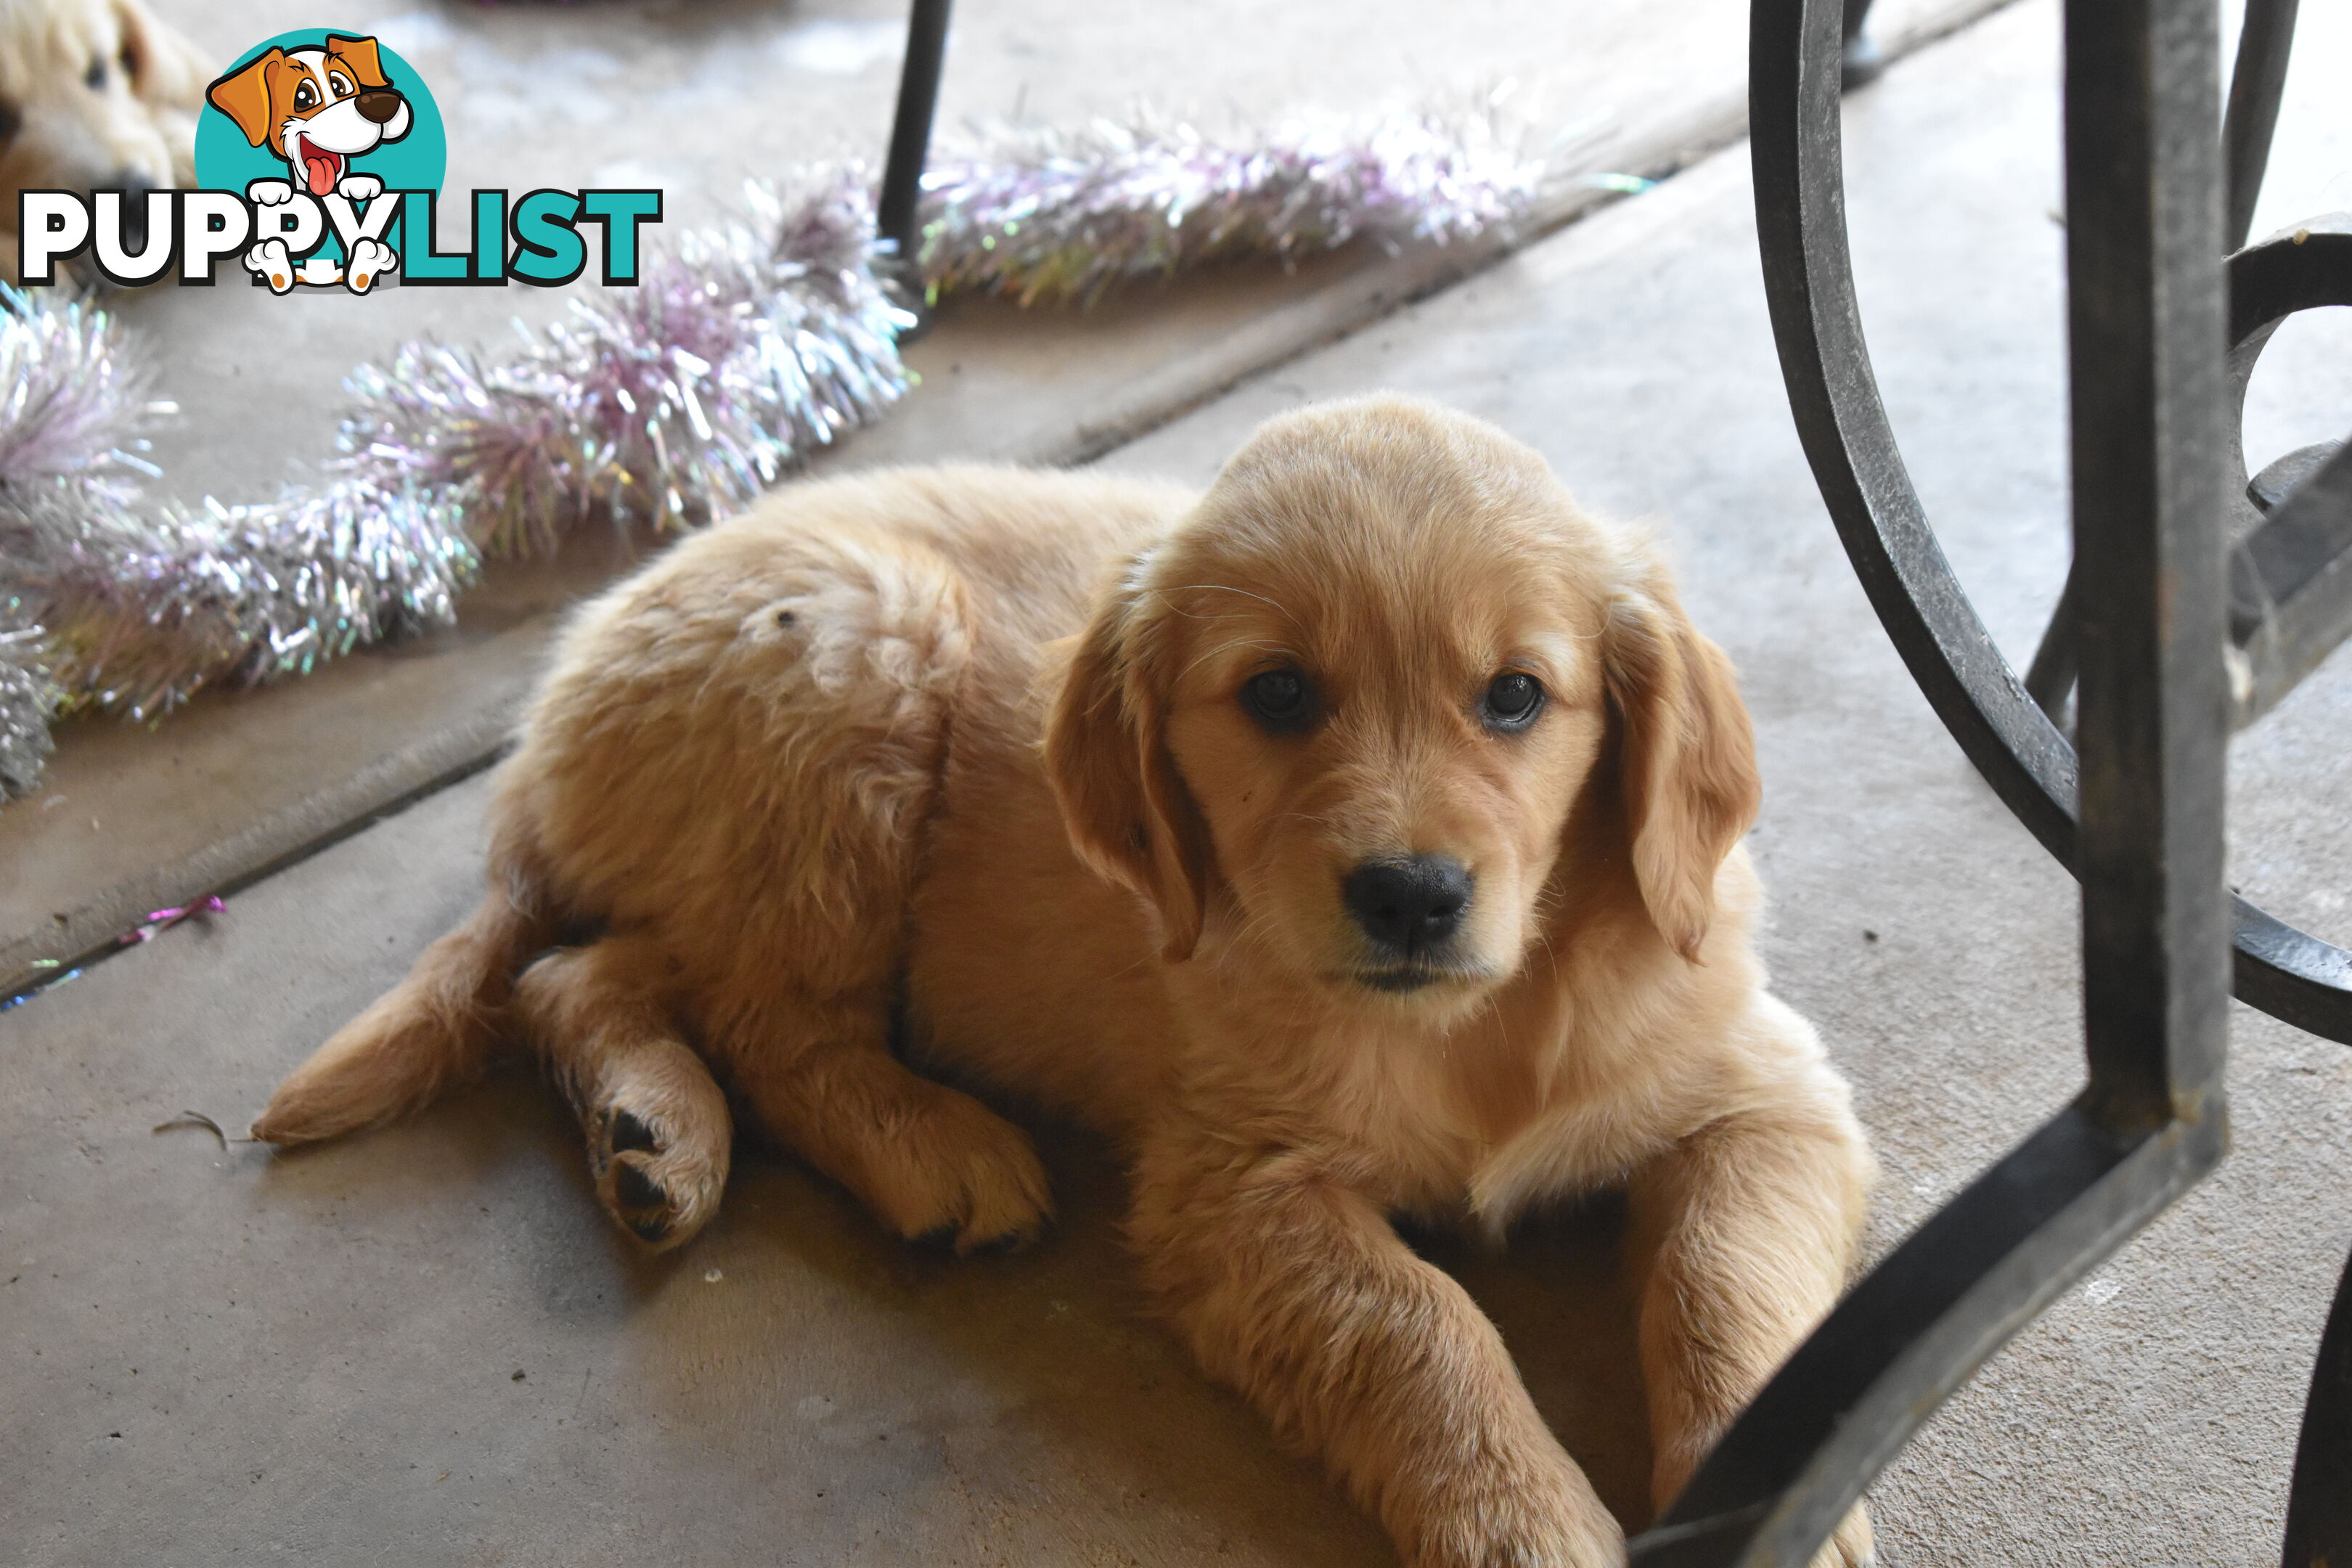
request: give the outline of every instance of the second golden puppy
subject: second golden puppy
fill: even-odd
[[[1422,403],[1381,397],[1307,410],[1261,428],[1202,497],[1149,482],[977,469],[911,470],[796,487],[677,549],[577,619],[497,787],[490,891],[478,912],[284,1083],[253,1131],[278,1143],[330,1137],[416,1107],[475,1070],[504,1029],[533,1041],[575,1099],[604,1203],[649,1243],[675,1245],[715,1212],[731,1147],[724,1080],[766,1127],[908,1237],[947,1230],[963,1247],[1023,1236],[1048,1211],[1045,1179],[1025,1136],[971,1097],[919,1075],[890,1049],[896,996],[918,1054],[1087,1119],[1124,1141],[1134,1179],[1129,1233],[1153,1298],[1212,1373],[1245,1392],[1288,1439],[1318,1454],[1415,1565],[1596,1568],[1622,1561],[1622,1530],[1538,1416],[1494,1327],[1456,1283],[1399,1240],[1392,1212],[1499,1229],[1532,1205],[1625,1184],[1651,1265],[1639,1328],[1662,1502],[1841,1289],[1870,1166],[1843,1086],[1806,1024],[1767,993],[1748,935],[1759,892],[1741,844],[1759,798],[1748,723],[1726,658],[1691,627],[1649,551],[1578,510],[1537,456],[1486,425]],[[1825,1559],[1865,1562],[1870,1533],[1857,1510]]]
[[[131,193],[194,186],[194,137],[212,68],[187,41],[138,0],[0,0],[0,278],[16,280],[19,268],[18,199],[22,190],[110,189]],[[143,226],[146,204],[133,199],[125,207]]]

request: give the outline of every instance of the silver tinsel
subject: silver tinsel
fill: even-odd
[[[1118,283],[1162,277],[1226,257],[1260,253],[1289,262],[1368,237],[1386,244],[1461,242],[1512,226],[1532,207],[1549,170],[1507,110],[1508,88],[1454,115],[1426,111],[1351,120],[1306,117],[1285,121],[1265,134],[1224,141],[1143,112],[1125,123],[1100,120],[1077,133],[1001,126],[933,155],[925,176],[920,265],[935,293],[974,290],[1006,293],[1025,304],[1046,299],[1092,302]]]
[[[817,448],[880,415],[907,387],[894,338],[908,318],[883,293],[866,263],[874,225],[863,179],[844,171],[787,198],[755,191],[751,222],[688,237],[674,254],[650,259],[641,287],[572,302],[571,314],[500,364],[431,342],[404,344],[384,368],[363,364],[345,384],[355,399],[320,479],[261,505],[148,503],[124,443],[148,412],[116,324],[99,310],[15,300],[0,326],[0,372],[14,371],[15,395],[0,413],[0,792],[30,790],[47,752],[51,715],[89,706],[143,719],[168,710],[207,684],[299,673],[367,643],[453,619],[455,597],[488,556],[550,550],[570,526],[592,516],[684,527],[738,508]]]
[[[141,456],[146,423],[170,407],[150,400],[142,369],[117,352],[117,331],[106,315],[74,303],[37,308],[23,295],[0,284],[0,384],[7,389],[0,409],[0,797],[32,789],[51,751],[49,716],[65,701],[43,613],[49,602],[37,574],[61,548],[60,568],[84,549],[83,538],[109,536],[121,528],[142,478],[155,471]]]
[[[0,797],[33,789],[50,747],[49,720],[83,708],[152,719],[208,685],[290,675],[394,634],[446,623],[484,558],[546,552],[589,519],[691,527],[738,509],[822,447],[885,413],[908,385],[895,338],[910,321],[877,283],[871,204],[863,175],[851,169],[808,179],[786,195],[754,190],[749,218],[649,259],[641,286],[571,300],[568,316],[503,361],[425,340],[352,373],[336,456],[271,501],[246,506],[151,500],[142,428],[171,406],[149,400],[144,374],[103,310],[8,296],[0,313]],[[1094,300],[1111,286],[1248,252],[1292,259],[1369,236],[1386,243],[1464,241],[1516,222],[1536,199],[1546,169],[1504,125],[1497,97],[1465,116],[1397,115],[1350,124],[1297,119],[1248,142],[1222,142],[1179,123],[1100,123],[1073,136],[1005,128],[936,157],[927,178],[920,263],[933,294],[982,289],[1019,298]]]

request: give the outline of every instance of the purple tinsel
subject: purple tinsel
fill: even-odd
[[[1242,254],[1273,255],[1286,263],[1368,236],[1384,244],[1462,242],[1512,226],[1532,205],[1547,175],[1546,162],[1526,151],[1527,137],[1505,114],[1506,89],[1456,116],[1418,111],[1355,121],[1305,117],[1284,121],[1265,135],[1223,142],[1185,124],[1140,114],[1126,123],[1100,121],[1076,133],[999,126],[968,144],[934,154],[927,170],[919,262],[933,290],[1003,292],[1026,304],[1048,298],[1093,302],[1111,287]]]

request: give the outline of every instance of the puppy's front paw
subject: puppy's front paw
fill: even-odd
[[[397,255],[388,245],[377,240],[362,238],[354,243],[345,268],[345,284],[353,294],[364,294],[384,275],[395,269],[398,264]]]
[[[297,272],[288,248],[283,240],[272,238],[260,241],[248,248],[242,258],[245,267],[266,281],[274,293],[283,295],[292,287]]]
[[[1830,1541],[1812,1560],[1811,1568],[1875,1568],[1874,1542],[1871,1524],[1865,1509],[1858,1504],[1841,1523]]]
[[[346,174],[336,187],[337,193],[347,200],[355,201],[371,200],[382,194],[383,187],[381,180],[373,175],[354,173]]]
[[[599,1198],[617,1223],[656,1252],[667,1250],[689,1239],[716,1214],[728,1173],[730,1138],[729,1126],[681,1125],[678,1118],[615,1100],[583,1117]]]
[[[909,1240],[950,1234],[958,1255],[997,1245],[1014,1245],[1034,1237],[1050,1214],[1050,1188],[1028,1136],[967,1095],[940,1087],[935,1095],[926,1097],[921,1116],[901,1129],[887,1149],[876,1150],[867,1168],[865,1196],[880,1215]]]
[[[1442,1490],[1432,1511],[1400,1532],[1403,1557],[1412,1568],[1622,1568],[1626,1557],[1623,1532],[1582,1473],[1564,1454],[1523,1456],[1517,1463],[1507,1459]]]
[[[286,205],[293,199],[294,193],[292,185],[284,180],[258,179],[249,183],[246,190],[247,198],[258,206],[270,207]]]

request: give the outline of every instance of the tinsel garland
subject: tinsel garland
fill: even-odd
[[[963,145],[950,143],[929,160],[919,261],[935,292],[993,291],[1027,304],[1051,298],[1092,302],[1118,283],[1156,278],[1243,253],[1292,259],[1369,236],[1388,244],[1467,241],[1516,222],[1537,199],[1547,164],[1526,151],[1527,133],[1506,115],[1507,89],[1458,113],[1407,112],[1353,121],[1315,116],[1286,120],[1261,137],[1228,142],[1143,112],[1128,122],[1099,121],[1076,132],[1004,126]]]
[[[452,620],[455,598],[489,557],[546,552],[581,521],[603,519],[678,529],[729,514],[839,437],[878,417],[908,389],[895,337],[910,321],[877,279],[873,216],[864,176],[849,169],[804,178],[783,196],[755,190],[747,220],[689,237],[648,264],[641,286],[570,300],[568,315],[504,362],[425,340],[352,373],[335,457],[268,503],[152,500],[143,432],[167,413],[107,311],[9,295],[0,321],[0,796],[35,788],[58,714],[90,708],[151,719],[209,685],[298,674],[362,645]],[[920,268],[932,294],[989,289],[1021,300],[1097,300],[1108,288],[1250,251],[1288,259],[1370,236],[1387,243],[1465,241],[1514,222],[1534,201],[1545,169],[1500,128],[1492,103],[1463,118],[1395,114],[1352,125],[1297,120],[1254,142],[1228,144],[1149,117],[1067,134],[1004,128],[936,157],[926,177]]]

